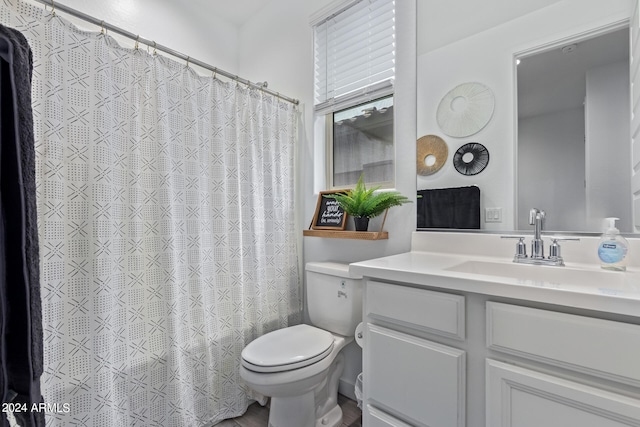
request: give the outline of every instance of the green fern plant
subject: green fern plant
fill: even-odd
[[[369,189],[366,188],[363,180],[363,175],[361,175],[355,187],[342,193],[336,193],[324,195],[327,198],[335,199],[342,209],[348,214],[354,217],[371,218],[375,217],[383,213],[387,209],[394,206],[399,206],[405,203],[412,203],[409,199],[396,191],[386,191],[375,193],[381,187],[376,187]]]

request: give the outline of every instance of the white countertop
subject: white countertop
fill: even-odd
[[[640,267],[628,267],[626,272],[602,270],[598,264],[570,262],[565,259],[566,267],[515,264],[510,257],[495,257],[448,253],[445,247],[442,252],[413,250],[409,252],[350,264],[350,272],[365,277],[395,282],[402,282],[448,290],[539,302],[640,317]]]

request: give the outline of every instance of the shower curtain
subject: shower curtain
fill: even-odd
[[[148,53],[146,49],[125,49],[108,35],[82,31],[49,11],[15,0],[0,2],[0,22],[21,31],[28,39],[34,54],[33,98],[44,339],[43,395],[49,406],[46,416],[48,426],[205,426],[242,413],[253,396],[239,377],[240,350],[256,336],[300,321],[301,305],[293,205],[293,165],[297,115],[295,107],[272,96],[212,77],[203,77],[183,63]]]

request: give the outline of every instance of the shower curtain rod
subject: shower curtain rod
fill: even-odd
[[[248,86],[254,87],[288,102],[298,105],[299,100],[285,96],[279,93],[266,88],[266,84],[253,83],[238,76],[183,54],[165,46],[158,44],[152,40],[146,39],[121,28],[98,19],[77,10],[50,0],[34,0],[38,2],[51,7],[53,15],[58,10],[103,28],[136,41],[136,50],[138,47],[138,43],[142,43],[156,50],[162,51],[170,55],[186,61],[187,65],[194,64],[211,71]]]

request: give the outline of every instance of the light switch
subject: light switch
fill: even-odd
[[[494,208],[485,208],[485,222],[490,223],[490,222],[494,223],[498,223],[502,222],[502,208],[498,207]]]

